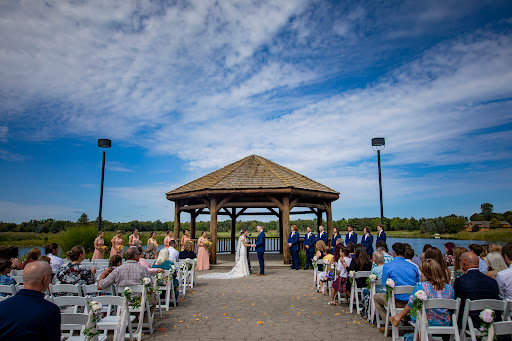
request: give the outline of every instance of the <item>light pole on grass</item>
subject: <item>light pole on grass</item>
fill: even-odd
[[[385,138],[381,137],[377,138],[373,138],[372,141],[372,149],[377,151],[378,159],[378,166],[379,182],[380,204],[381,223],[384,227],[383,203],[382,188],[381,166],[380,155],[380,151],[384,149],[385,147]]]
[[[108,151],[110,147],[111,149],[111,140],[107,139],[98,139],[98,147],[102,148],[103,150],[102,172],[101,179],[100,203],[99,206],[98,227],[98,232],[100,231],[102,218],[102,202],[103,198],[104,178],[105,163],[106,151]]]

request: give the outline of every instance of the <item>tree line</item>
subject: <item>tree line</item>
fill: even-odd
[[[453,234],[463,230],[467,221],[467,217],[452,214],[444,217],[430,218],[384,218],[385,229],[389,231],[397,231],[404,230],[431,233]],[[25,232],[48,233],[57,233],[66,229],[85,224],[97,225],[97,220],[91,222],[84,212],[76,222],[51,219],[39,220],[32,220],[18,224],[0,222],[0,232]],[[102,220],[102,231],[114,231],[119,230],[130,231],[136,228],[141,232],[173,230],[174,226],[173,221],[149,221],[111,222],[107,220]],[[491,220],[491,228],[500,227],[499,221],[507,221],[512,224],[512,211],[507,211],[503,213],[495,213],[492,204],[484,202],[481,206],[481,212],[473,214],[469,219],[473,221],[482,220]],[[354,218],[337,220],[333,221],[333,226],[341,230],[345,230],[349,224],[353,226],[355,230],[361,230],[368,225],[373,232],[380,223],[380,216],[371,218]],[[256,220],[236,222],[236,229],[246,228],[254,231],[257,225],[261,224],[268,230],[279,230],[278,221],[263,222]],[[314,219],[301,219],[291,220],[290,224],[298,225],[299,230],[304,231],[308,225],[316,230],[318,219]],[[218,221],[218,232],[231,232],[231,220]],[[196,221],[196,231],[209,231],[210,227],[209,221]],[[181,230],[190,229],[190,222],[180,223]]]

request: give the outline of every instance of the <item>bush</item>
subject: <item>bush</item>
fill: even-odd
[[[92,253],[94,250],[94,241],[97,236],[97,226],[92,226],[82,225],[80,226],[67,228],[65,232],[64,231],[61,238],[60,247],[64,254],[72,248],[73,246],[80,245],[84,247],[86,254]]]
[[[301,269],[305,269],[306,263],[306,255],[305,251],[299,251],[299,268]]]

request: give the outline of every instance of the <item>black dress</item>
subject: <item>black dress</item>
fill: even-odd
[[[348,272],[352,271],[371,271],[371,262],[366,263],[361,270],[360,267],[358,260],[354,258],[351,262],[350,266],[347,269]],[[356,279],[357,284],[358,288],[362,288],[362,287],[366,286],[366,277],[362,277],[364,278],[360,278]],[[347,283],[347,290],[351,288],[351,285],[349,280]]]
[[[191,259],[195,259],[196,258],[196,254],[192,251],[181,251],[178,258],[181,259],[187,259],[187,258]]]

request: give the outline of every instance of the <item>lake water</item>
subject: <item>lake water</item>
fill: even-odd
[[[493,242],[477,240],[466,240],[444,239],[438,239],[430,238],[432,239],[420,238],[407,238],[391,237],[387,237],[387,244],[391,254],[391,247],[393,244],[398,242],[403,243],[407,243],[411,245],[415,251],[416,255],[420,256],[423,248],[425,244],[430,244],[435,247],[439,248],[444,254],[444,244],[448,242],[453,242],[457,246],[465,247],[468,248],[468,245],[475,243],[478,244],[486,244],[493,243],[497,244],[504,245],[512,240],[502,241],[493,241]],[[19,247],[19,256],[22,257],[30,251],[31,247]],[[159,245],[157,248],[158,251],[162,249],[164,245]],[[40,247],[42,254],[44,254],[44,247]],[[144,250],[147,246],[143,246]],[[124,248],[126,251],[127,247]],[[341,237],[344,239],[344,236]],[[374,246],[375,249],[375,243]]]

